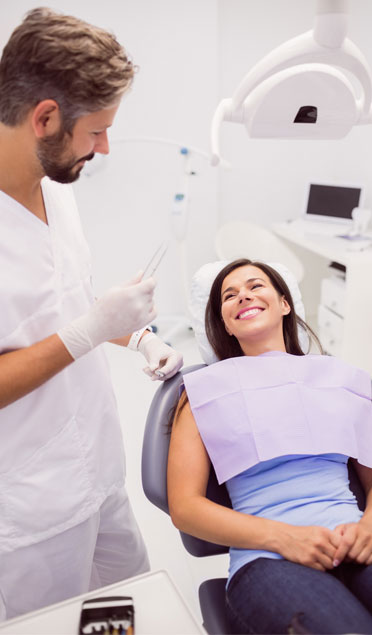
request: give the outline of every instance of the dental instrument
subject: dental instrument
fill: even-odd
[[[231,98],[223,99],[219,104],[213,117],[211,129],[211,164],[215,166],[222,163],[219,142],[219,133],[222,122],[227,121],[244,124],[249,136],[253,138],[310,139],[339,139],[347,135],[353,126],[372,123],[372,77],[366,58],[352,41],[346,38],[348,18],[348,0],[318,0],[314,28],[288,41],[276,48],[253,67],[243,79]]]
[[[142,278],[149,277],[153,276],[153,275],[159,266],[165,255],[168,249],[169,245],[168,241],[163,241],[157,249],[146,266],[143,273]]]

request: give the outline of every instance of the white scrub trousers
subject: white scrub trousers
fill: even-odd
[[[108,497],[97,512],[84,522],[47,540],[0,555],[0,619],[4,620],[86,592],[133,576],[149,570],[149,562],[146,549],[124,488],[118,493]]]

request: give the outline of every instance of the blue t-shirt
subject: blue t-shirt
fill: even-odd
[[[243,513],[279,521],[298,526],[317,525],[333,529],[339,524],[359,521],[362,515],[354,495],[350,490],[347,465],[348,457],[340,454],[325,454],[317,456],[309,455],[288,455],[262,462],[230,479],[226,483],[233,509]],[[230,565],[228,583],[237,570],[247,563],[260,557],[280,559],[281,555],[270,551],[230,548]]]

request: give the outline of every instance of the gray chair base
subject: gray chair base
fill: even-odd
[[[225,590],[227,578],[216,578],[204,581],[199,588],[199,601],[203,619],[203,626],[209,635],[229,635],[229,630],[226,618],[225,603]]]

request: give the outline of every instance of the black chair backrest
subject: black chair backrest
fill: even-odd
[[[178,402],[180,394],[180,388],[183,382],[183,375],[206,366],[203,364],[186,367],[165,383],[161,385],[155,394],[148,414],[145,428],[142,455],[142,483],[146,497],[157,507],[169,514],[167,495],[167,465],[170,435],[169,423],[172,411]],[[198,557],[223,553],[228,551],[227,547],[208,542],[180,532],[183,543],[188,552]],[[231,502],[225,486],[218,483],[212,467],[207,489],[207,497],[213,501],[231,508]]]
[[[350,487],[351,491],[353,492],[355,496],[360,510],[364,512],[366,502],[366,498],[365,493],[358,476],[352,463],[349,459],[348,464],[348,468]]]

